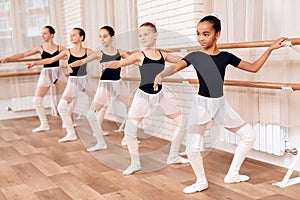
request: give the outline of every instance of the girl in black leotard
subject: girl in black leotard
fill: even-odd
[[[134,64],[138,65],[141,77],[141,82],[139,88],[136,92],[129,112],[125,127],[125,136],[131,159],[131,163],[129,167],[123,171],[123,175],[128,175],[140,170],[141,168],[138,150],[137,131],[138,124],[149,114],[149,108],[154,109],[161,106],[165,116],[173,120],[177,126],[176,130],[174,131],[170,150],[167,162],[168,164],[179,163],[188,163],[188,160],[179,156],[179,150],[184,134],[181,127],[182,121],[180,108],[173,103],[160,86],[158,91],[153,91],[153,84],[155,76],[164,69],[165,61],[173,63],[178,62],[182,57],[172,55],[168,53],[159,51],[156,47],[156,41],[158,33],[154,24],[149,22],[146,22],[140,26],[139,33],[139,39],[141,44],[145,47],[144,51],[139,51],[120,61],[115,61],[105,64],[106,67],[111,68],[117,68]]]
[[[107,107],[111,97],[117,98],[121,101],[127,106],[129,106],[130,93],[121,80],[121,67],[116,69],[104,69],[100,78],[96,94],[95,95],[92,106],[87,115],[87,118],[92,129],[96,137],[97,141],[96,145],[87,149],[89,151],[95,151],[108,148],[103,136],[109,134],[102,130],[102,124]],[[70,63],[69,66],[73,68],[87,63],[93,60],[98,60],[102,63],[128,57],[128,53],[122,50],[114,48],[112,45],[114,38],[114,31],[112,27],[108,26],[104,26],[100,28],[99,34],[99,38],[101,43],[103,47],[102,50],[96,51],[89,56],[87,58]]]
[[[60,142],[72,141],[77,139],[71,116],[72,112],[72,104],[75,97],[77,97],[79,91],[85,91],[89,97],[93,98],[95,93],[95,89],[94,85],[89,78],[87,72],[86,68],[86,64],[69,69],[70,73],[67,84],[66,88],[59,102],[58,106],[58,110],[62,120],[67,132],[66,136],[58,140]],[[65,50],[58,55],[51,58],[41,60],[29,63],[26,65],[29,67],[40,64],[46,64],[51,63],[60,59],[67,57],[69,63],[86,58],[90,54],[93,52],[91,49],[82,47],[82,43],[85,38],[85,33],[83,29],[79,28],[74,28],[70,34],[70,41],[75,45],[72,48]]]
[[[45,64],[40,74],[33,102],[35,106],[37,115],[38,115],[41,125],[31,131],[34,132],[46,131],[50,129],[46,116],[45,110],[43,106],[43,99],[49,90],[51,85],[55,84],[57,88],[59,93],[61,93],[65,90],[67,80],[62,70],[59,66],[59,61],[55,61],[49,64]],[[53,39],[55,32],[54,28],[50,26],[44,26],[41,32],[41,37],[44,42],[44,44],[26,52],[21,53],[0,59],[0,63],[10,62],[12,60],[18,59],[30,56],[36,54],[41,54],[42,59],[54,57],[64,50],[65,48],[54,43]]]
[[[216,17],[211,15],[203,18],[198,24],[197,29],[198,41],[205,52],[193,52],[184,57],[182,60],[175,65],[167,68],[156,77],[154,84],[155,91],[165,76],[169,76],[182,69],[192,64],[196,70],[200,85],[198,93],[195,98],[194,102],[192,106],[188,122],[187,145],[186,152],[197,179],[195,183],[184,188],[183,193],[190,193],[199,192],[208,188],[208,183],[205,174],[200,149],[202,137],[210,120],[213,119],[230,131],[240,136],[240,143],[237,147],[231,165],[227,174],[224,179],[224,183],[236,183],[246,181],[250,178],[245,175],[240,175],[239,170],[244,160],[246,155],[255,141],[256,135],[251,128],[231,107],[224,98],[223,93],[223,88],[225,72],[226,67],[230,64],[237,68],[251,72],[257,72],[262,66],[269,56],[272,51],[284,45],[280,43],[287,38],[281,38],[276,41],[264,52],[262,56],[252,63],[244,61],[232,54],[228,52],[219,51],[216,44],[220,36],[221,26],[220,20]]]

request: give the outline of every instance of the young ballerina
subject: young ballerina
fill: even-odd
[[[47,119],[45,110],[43,106],[43,99],[49,90],[50,86],[54,83],[59,92],[57,93],[62,93],[66,86],[67,80],[62,70],[59,66],[59,61],[54,61],[44,65],[39,77],[35,94],[33,101],[34,107],[35,105],[36,112],[40,121],[40,126],[31,131],[34,132],[46,131],[50,129]],[[14,60],[30,56],[36,54],[41,54],[41,58],[44,59],[53,57],[57,55],[65,49],[65,48],[59,45],[55,44],[53,40],[55,32],[55,29],[51,26],[44,26],[41,31],[41,37],[44,42],[44,44],[34,48],[31,50],[21,53],[6,57],[0,59],[0,63],[10,62]]]
[[[58,107],[58,111],[61,117],[63,124],[66,128],[67,134],[65,137],[59,139],[58,142],[63,142],[72,141],[77,139],[72,119],[73,101],[77,96],[79,91],[84,91],[89,97],[93,98],[95,93],[95,89],[94,85],[89,78],[87,73],[86,64],[72,68],[68,68],[70,73],[68,80],[67,85],[59,102]],[[85,31],[80,28],[74,28],[70,34],[70,40],[74,45],[72,48],[64,50],[56,56],[50,58],[32,62],[27,64],[27,67],[30,68],[35,65],[46,64],[51,63],[58,60],[68,58],[68,63],[83,59],[93,52],[91,49],[83,47],[82,43],[85,39]]]
[[[97,141],[96,145],[87,149],[87,151],[95,151],[108,148],[102,135],[108,135],[108,133],[102,130],[102,124],[107,107],[109,102],[111,98],[118,98],[122,102],[128,107],[129,105],[130,93],[121,80],[121,67],[114,69],[105,69],[102,73],[94,99],[90,110],[88,111],[87,118],[92,129],[96,137]],[[85,64],[94,60],[99,60],[100,63],[107,62],[115,60],[120,60],[121,58],[125,58],[129,56],[128,52],[113,47],[112,43],[114,39],[115,32],[113,28],[109,26],[104,26],[100,28],[99,34],[99,38],[101,43],[103,47],[102,50],[96,51],[94,52],[86,58],[70,63],[68,67],[74,67],[79,66]]]
[[[200,85],[198,93],[195,98],[192,106],[188,122],[187,145],[186,153],[196,177],[196,183],[184,188],[183,193],[190,193],[199,192],[208,188],[208,183],[205,174],[202,158],[200,152],[200,146],[202,137],[206,129],[207,124],[212,118],[227,129],[232,132],[240,136],[240,142],[236,149],[235,153],[228,172],[224,179],[224,183],[236,183],[249,180],[248,176],[239,174],[239,169],[251,147],[255,141],[256,135],[251,128],[230,106],[224,98],[223,93],[223,86],[226,66],[230,64],[242,70],[253,72],[257,72],[263,65],[273,50],[282,47],[281,43],[287,38],[281,38],[275,41],[256,61],[252,63],[242,60],[229,52],[221,51],[217,48],[217,41],[220,37],[221,27],[221,22],[217,17],[209,15],[201,19],[197,26],[197,40],[205,52],[191,52],[176,64],[167,68],[156,76],[154,83],[154,89],[157,90],[164,78],[171,75],[192,64],[196,70]]]
[[[123,175],[128,175],[140,170],[141,167],[138,149],[137,133],[138,125],[147,115],[150,108],[162,108],[164,115],[173,120],[177,126],[176,130],[174,131],[170,150],[167,161],[168,164],[179,163],[188,163],[188,160],[179,156],[179,150],[184,134],[181,124],[181,111],[170,99],[166,94],[161,85],[158,91],[154,91],[153,88],[154,77],[164,69],[165,61],[176,63],[182,58],[168,53],[159,51],[156,47],[156,42],[158,34],[155,25],[149,22],[146,22],[139,27],[139,39],[141,44],[145,47],[144,51],[139,51],[134,53],[127,58],[120,61],[113,61],[105,64],[105,67],[110,68],[117,68],[133,64],[138,64],[141,77],[141,81],[139,87],[134,96],[125,126],[125,137],[130,155],[131,163],[128,168],[123,171]]]

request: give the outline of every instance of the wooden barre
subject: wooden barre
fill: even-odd
[[[15,62],[25,62],[38,61],[42,59],[40,58],[29,58],[27,59],[17,59],[9,60],[7,63]],[[2,64],[6,64],[6,63],[2,63]]]
[[[232,86],[251,87],[258,88],[275,89],[290,88],[293,90],[300,90],[300,84],[294,83],[288,83],[268,82],[256,82],[250,81],[230,80],[224,80],[224,85]],[[34,75],[38,75],[41,73],[38,71],[34,72],[20,72],[14,73],[0,74],[0,78],[10,77],[27,76]],[[177,83],[181,83],[185,81],[189,82],[191,84],[199,84],[198,79],[194,79],[174,78],[166,78],[165,77],[164,82]],[[122,77],[122,80],[127,81],[140,81],[140,77]],[[92,76],[91,78],[95,79],[99,79],[101,77],[97,76]]]
[[[224,83],[225,85],[234,86],[252,87],[258,88],[275,89],[291,88],[293,90],[300,90],[300,84],[294,83],[288,83],[270,82],[259,82],[245,81],[229,80],[225,80]]]
[[[277,89],[290,88],[293,90],[300,90],[300,84],[294,83],[288,83],[268,82],[262,82],[250,81],[230,80],[225,80],[224,83],[224,85],[232,86],[249,87],[258,88],[273,89]],[[189,82],[191,84],[199,84],[198,79],[190,79],[170,78],[166,78],[165,77],[164,82],[179,83],[181,83],[185,81]],[[127,81],[140,81],[140,78],[134,77],[135,78],[126,77],[122,77],[122,80]]]
[[[36,71],[34,72],[24,72],[8,73],[4,74],[0,73],[0,78],[11,77],[24,76],[39,75],[40,73],[40,71]]]
[[[219,49],[225,49],[244,48],[249,48],[264,47],[268,47],[272,44],[273,44],[275,40],[267,40],[263,41],[245,42],[228,43],[220,44],[217,45]],[[179,52],[184,50],[185,51],[192,51],[201,50],[201,46],[190,46],[192,47],[175,48],[159,49],[166,52]],[[11,60],[8,62],[28,62],[42,60],[39,58],[30,58],[28,59],[19,59]],[[291,38],[289,39],[285,40],[291,42],[292,45],[300,45],[300,38]],[[139,50],[134,50],[128,53],[133,53],[138,51]]]
[[[276,41],[277,40],[266,40],[264,41],[245,42],[229,43],[219,44],[217,45],[219,49],[226,49],[243,48],[249,48],[264,47],[268,47]],[[162,49],[163,51],[170,52],[179,52],[184,50],[187,51],[192,51],[201,50],[201,46],[192,46],[190,47],[174,48]],[[292,38],[285,40],[291,42],[292,45],[300,45],[300,38]]]
[[[40,73],[40,71],[35,71],[33,72],[24,72],[8,73],[4,74],[0,73],[0,78],[13,77],[24,76],[39,75]],[[70,74],[65,74],[66,77],[70,76],[68,75]]]

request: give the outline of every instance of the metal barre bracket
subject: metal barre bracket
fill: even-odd
[[[291,176],[297,163],[300,161],[300,155],[298,152],[296,156],[295,156],[293,161],[281,182],[274,183],[271,185],[273,185],[283,188],[293,185],[298,184],[300,183],[300,175],[299,173],[299,177],[297,177],[290,179]],[[293,148],[293,151],[299,151],[295,148]]]

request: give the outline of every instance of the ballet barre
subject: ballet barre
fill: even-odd
[[[266,40],[262,41],[243,42],[227,43],[219,44],[217,45],[219,49],[224,49],[243,48],[251,48],[264,47],[268,47],[273,44],[276,40]],[[163,49],[159,48],[159,50],[167,52],[175,52],[188,51],[192,51],[201,50],[201,47],[199,46],[191,46],[189,47],[173,48],[169,48]],[[290,38],[285,41],[285,43],[288,45],[286,46],[300,45],[300,38]],[[9,62],[28,62],[42,60],[39,58],[29,58],[27,59],[19,59],[9,60]],[[131,54],[138,51],[139,50],[133,50],[128,52]]]
[[[268,47],[273,44],[276,40],[266,40],[264,41],[259,41],[247,42],[243,42],[229,43],[217,44],[217,47],[220,49],[225,49],[244,48],[251,48],[264,47]],[[201,50],[201,46],[189,46],[191,47],[173,48],[161,49],[162,51],[171,52],[191,51],[193,51]],[[287,46],[300,45],[300,38],[290,38],[285,41]]]
[[[25,76],[38,75],[40,74],[40,71],[37,71],[33,72],[22,72],[8,73],[2,74],[4,73],[0,73],[0,78],[11,77]]]
[[[224,80],[224,85],[232,86],[249,87],[257,88],[274,89],[290,89],[294,91],[296,90],[300,90],[300,84],[294,83],[289,83],[269,82],[261,82],[251,81],[231,80]],[[27,76],[35,75],[39,75],[40,74],[39,70],[34,72],[21,72],[11,73],[1,74],[0,72],[0,78],[10,77]],[[184,82],[188,82],[191,84],[199,84],[198,79],[194,79],[174,78],[164,78],[163,82],[180,83]],[[134,82],[140,81],[140,77],[122,77],[122,80],[127,81],[136,81]],[[100,79],[100,76],[93,76],[90,78],[95,79]]]
[[[26,59],[16,59],[8,60],[7,64],[8,63],[15,62],[27,62],[38,61],[42,59],[40,58],[30,58]]]
[[[269,82],[262,82],[250,81],[230,80],[225,80],[224,83],[224,85],[232,86],[249,87],[257,88],[274,89],[289,89],[294,91],[296,90],[300,90],[300,82],[299,84],[295,83],[289,83]],[[198,79],[193,79],[175,78],[164,78],[163,81],[164,82],[180,83],[184,82],[188,82],[191,84],[199,84]],[[140,81],[140,78],[136,77],[122,77],[122,80],[127,81]]]

